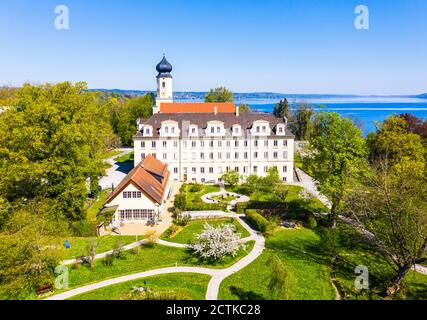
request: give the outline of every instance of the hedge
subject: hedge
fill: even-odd
[[[268,232],[270,229],[274,227],[274,224],[270,222],[264,217],[256,210],[252,209],[247,209],[245,212],[247,218],[250,224],[252,224],[254,228],[264,233]]]

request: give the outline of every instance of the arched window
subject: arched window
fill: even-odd
[[[164,89],[166,85],[164,81],[162,82],[162,86]]]

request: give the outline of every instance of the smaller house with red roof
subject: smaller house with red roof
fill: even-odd
[[[134,167],[113,191],[107,199],[104,205],[104,210],[114,211],[113,225],[129,223],[135,223],[161,220],[162,206],[169,192],[169,179],[170,173],[168,169],[168,165],[158,160],[151,156],[147,156],[144,160]]]

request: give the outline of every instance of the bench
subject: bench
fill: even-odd
[[[36,290],[36,292],[38,296],[43,294],[51,292],[53,290],[53,286],[51,285],[47,285],[39,287]]]

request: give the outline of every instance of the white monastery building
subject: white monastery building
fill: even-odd
[[[251,112],[239,113],[239,108],[232,103],[173,103],[172,65],[164,57],[157,67],[157,97],[152,116],[148,119],[138,119],[138,132],[134,136],[134,167],[107,199],[103,209],[113,211],[113,225],[149,221],[161,220],[162,207],[168,195],[171,181],[207,183],[218,183],[222,175],[232,169],[245,178],[252,174],[265,176],[270,168],[276,168],[283,182],[293,182],[294,137],[287,127],[287,118],[276,118],[273,114],[267,113]]]
[[[261,176],[266,175],[269,168],[276,167],[281,177],[284,182],[293,182],[294,137],[287,127],[287,119],[277,118],[272,114],[255,112],[239,113],[239,108],[232,103],[173,103],[172,75],[171,77],[172,66],[164,56],[162,61],[157,66],[157,95],[156,104],[153,108],[153,116],[148,119],[139,119],[138,124],[138,131],[134,138],[135,165],[150,155],[168,164],[171,172],[171,180],[185,182],[213,183],[218,181],[223,174],[230,170],[235,170],[244,177],[254,174]]]

